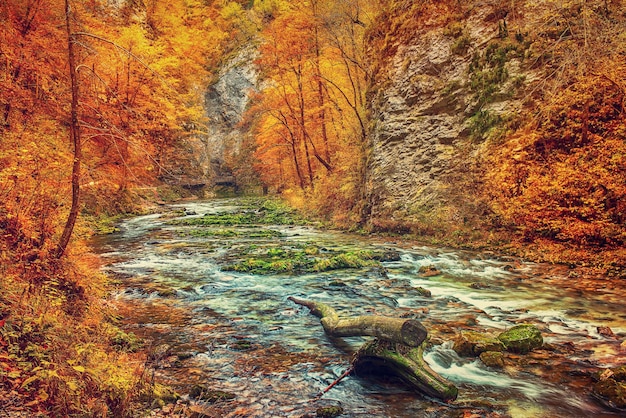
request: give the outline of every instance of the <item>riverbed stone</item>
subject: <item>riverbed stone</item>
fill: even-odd
[[[317,408],[316,413],[316,417],[325,418],[334,418],[339,416],[343,414],[344,412],[343,408],[340,406],[327,406],[325,407],[321,407]]]
[[[610,407],[622,410],[626,409],[626,366],[621,366],[616,368],[608,369],[603,370],[598,376],[598,380],[594,385],[592,390],[594,394],[607,403]]]
[[[458,355],[468,357],[474,357],[478,356],[482,353],[487,351],[498,352],[504,351],[505,347],[503,343],[498,339],[490,335],[472,331],[462,331],[456,338],[454,342],[453,349]]]
[[[441,274],[441,271],[434,266],[430,265],[431,266],[421,266],[418,271],[418,272],[420,276],[425,278],[437,276]]]
[[[504,368],[504,356],[502,352],[494,351],[485,351],[480,354],[480,359],[486,366],[496,368]]]
[[[540,330],[535,326],[531,324],[521,324],[513,327],[499,335],[498,338],[505,346],[506,350],[514,353],[525,354],[543,345],[543,339]]]
[[[223,400],[230,400],[236,398],[235,394],[219,390],[212,389],[201,385],[194,385],[189,392],[189,396],[194,399],[201,400],[210,403],[212,403]]]

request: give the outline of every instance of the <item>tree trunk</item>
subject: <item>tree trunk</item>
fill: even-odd
[[[71,96],[70,123],[70,138],[74,149],[72,173],[71,181],[72,185],[72,201],[69,215],[56,250],[55,256],[58,258],[62,257],[69,243],[79,211],[80,183],[80,173],[82,156],[80,130],[78,118],[78,109],[79,87],[76,69],[76,59],[75,52],[74,35],[71,30],[71,12],[69,0],[65,0],[65,12],[66,28],[68,39],[68,54],[70,78]]]
[[[417,347],[411,347],[398,343],[377,339],[362,346],[356,354],[353,363],[356,374],[371,374],[376,371],[390,371],[400,377],[410,387],[420,392],[445,401],[456,400],[459,391],[455,386],[433,371],[423,359],[424,343]]]
[[[311,310],[311,313],[321,318],[321,323],[326,333],[334,337],[357,336],[373,336],[378,338],[362,346],[353,358],[353,365],[357,373],[369,373],[380,370],[396,374],[410,387],[420,392],[446,401],[457,399],[458,389],[432,370],[423,359],[423,351],[428,331],[417,320],[393,318],[377,316],[359,316],[351,318],[340,318],[333,308],[323,303],[304,300],[290,296],[288,299]]]
[[[295,303],[309,308],[313,314],[321,318],[321,323],[326,333],[331,336],[337,337],[360,336],[371,336],[391,341],[398,342],[413,347],[417,347],[427,338],[427,331],[422,324],[415,320],[385,317],[381,316],[360,316],[349,318],[339,318],[335,310],[326,304],[308,301],[292,297],[288,298]]]

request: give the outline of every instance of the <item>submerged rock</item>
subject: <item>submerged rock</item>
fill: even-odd
[[[429,298],[432,297],[432,294],[430,290],[429,290],[419,286],[414,288],[420,296],[427,297]]]
[[[321,407],[316,410],[316,417],[327,418],[334,418],[343,414],[344,412],[343,408],[340,406],[329,406],[325,407]]]
[[[598,375],[598,381],[594,384],[593,393],[597,396],[609,406],[616,409],[622,410],[626,410],[626,366],[621,366],[619,367],[605,370]]]
[[[522,325],[517,325],[499,335],[498,338],[505,346],[506,350],[514,353],[525,354],[543,345],[543,339],[541,333],[537,327],[531,324],[520,324]]]
[[[500,368],[504,368],[504,356],[502,352],[492,351],[486,351],[481,353],[479,357],[484,364],[489,367]]]
[[[230,400],[235,398],[236,396],[231,393],[218,390],[211,389],[200,385],[194,385],[191,389],[189,393],[190,398],[205,401],[209,403],[212,403],[224,400]]]
[[[441,271],[436,268],[437,267],[430,265],[432,266],[421,266],[418,271],[419,275],[424,278],[437,276],[441,274]]]
[[[454,342],[453,349],[459,356],[472,357],[478,356],[484,352],[499,352],[504,351],[505,345],[499,339],[492,336],[472,331],[464,331],[459,335],[458,335]]]

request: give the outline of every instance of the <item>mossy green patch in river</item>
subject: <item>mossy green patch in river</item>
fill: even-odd
[[[222,270],[244,272],[256,274],[301,273],[319,272],[344,269],[368,267],[380,265],[372,251],[361,250],[355,251],[323,251],[315,246],[309,245],[303,248],[290,248],[280,247],[266,248],[259,251],[249,251],[241,255],[243,259],[226,265]]]
[[[531,324],[521,324],[513,327],[499,335],[498,338],[506,347],[508,351],[516,353],[525,354],[543,345],[543,339],[540,330],[535,326]]]
[[[223,229],[208,229],[204,228],[202,229],[194,229],[190,231],[181,231],[182,236],[190,236],[199,238],[208,237],[238,238],[244,237],[253,238],[278,238],[284,235],[279,231],[267,229],[239,230],[233,228]]]
[[[272,200],[260,200],[246,206],[246,209],[236,212],[229,211],[209,214],[199,217],[186,218],[172,221],[171,224],[177,225],[198,226],[233,226],[256,225],[293,225],[306,223],[303,218],[298,215],[296,211],[292,209],[280,202]]]

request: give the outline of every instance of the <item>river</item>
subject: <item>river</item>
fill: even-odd
[[[120,282],[113,295],[126,328],[158,347],[167,347],[167,354],[156,360],[158,378],[186,395],[194,383],[235,394],[235,399],[200,405],[207,416],[296,417],[314,413],[319,406],[342,405],[345,417],[618,417],[590,395],[591,376],[600,368],[616,366],[625,362],[622,342],[626,333],[626,289],[607,281],[584,281],[566,267],[532,263],[493,254],[417,246],[388,238],[366,237],[296,225],[233,226],[237,231],[271,231],[267,234],[198,234],[193,231],[209,228],[176,224],[176,220],[241,210],[240,199],[218,199],[207,201],[191,201],[162,207],[162,212],[128,219],[119,224],[119,232],[98,238],[94,245],[105,260],[105,271]],[[348,376],[318,399],[318,394],[349,368],[351,353],[365,341],[364,337],[329,340],[317,319],[308,310],[287,300],[290,295],[325,302],[335,307],[343,315],[375,314],[418,318],[429,330],[433,343],[424,356],[434,370],[458,386],[459,398],[448,405],[408,391],[395,381]],[[297,275],[241,273],[223,270],[223,265],[243,252],[269,247],[302,247],[312,244],[324,250],[365,249],[392,251],[400,256],[376,266]],[[462,329],[496,333],[519,323],[533,323],[542,331],[546,348],[524,356],[512,356],[503,369],[491,369],[475,358],[461,358],[451,349],[454,338]],[[428,278],[419,273],[421,267],[434,267],[441,273]],[[609,327],[616,336],[598,332],[599,327]],[[421,289],[427,289],[432,296],[424,295]]]

